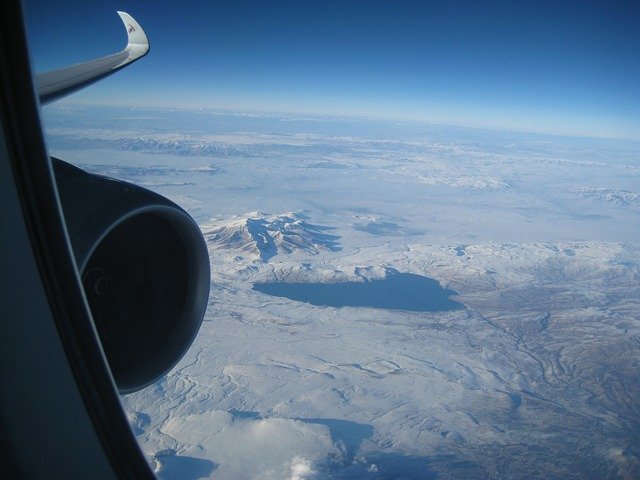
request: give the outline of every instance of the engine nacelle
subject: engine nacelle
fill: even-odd
[[[58,159],[52,159],[67,228],[86,295],[99,336],[117,386],[121,393],[129,393],[147,386],[169,371],[182,357],[191,344],[200,327],[207,306],[210,281],[209,257],[204,239],[196,223],[183,209],[164,197],[136,185],[86,172]]]

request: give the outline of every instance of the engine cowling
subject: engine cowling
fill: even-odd
[[[209,257],[204,239],[196,223],[185,211],[165,197],[133,184],[86,172],[61,160],[52,158],[60,198],[73,251],[96,328],[115,381],[120,393],[130,393],[151,384],[165,374],[180,360],[191,344],[200,327],[208,301],[210,278]]]

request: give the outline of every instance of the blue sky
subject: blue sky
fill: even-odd
[[[70,102],[191,107],[372,116],[553,133],[640,138],[640,2],[488,2],[416,2],[338,1],[244,2],[143,1],[57,2],[24,0],[34,63],[38,72],[89,59],[121,49],[126,36],[115,10],[129,11],[143,26],[151,41],[151,54],[135,65],[70,98]]]

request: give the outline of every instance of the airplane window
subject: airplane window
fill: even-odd
[[[182,5],[132,5],[129,11],[146,31],[153,49],[145,58],[109,79],[41,109],[49,153],[67,164],[55,164],[66,213],[87,208],[98,177],[78,187],[82,171],[129,182],[168,199],[134,204],[139,220],[119,222],[108,242],[87,240],[94,257],[80,256],[87,295],[105,306],[93,314],[135,435],[158,478],[344,478],[637,478],[640,474],[640,282],[640,173],[639,6],[631,5],[440,6],[408,3],[234,4],[187,9]],[[46,71],[115,51],[124,39],[112,6],[79,6],[72,19],[29,1],[26,10],[35,71]],[[205,319],[186,354],[169,340],[177,327],[169,319],[198,317],[192,304],[203,289],[184,280],[210,263]],[[117,195],[96,201],[102,214],[67,224],[81,236],[112,214]],[[184,208],[202,232],[207,249],[202,251],[188,221],[172,205]],[[185,356],[169,371],[154,367],[177,353]],[[192,319],[182,334],[186,339],[198,327]]]

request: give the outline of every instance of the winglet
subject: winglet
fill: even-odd
[[[149,41],[143,29],[134,18],[125,12],[117,11],[124,25],[127,32],[128,40],[127,49],[143,49],[145,54],[149,49]]]
[[[127,13],[117,11],[126,29],[128,42],[124,50],[118,53],[68,67],[36,75],[35,81],[41,104],[45,105],[77,91],[127,66],[147,54],[150,48],[148,39],[144,31],[137,21]]]

